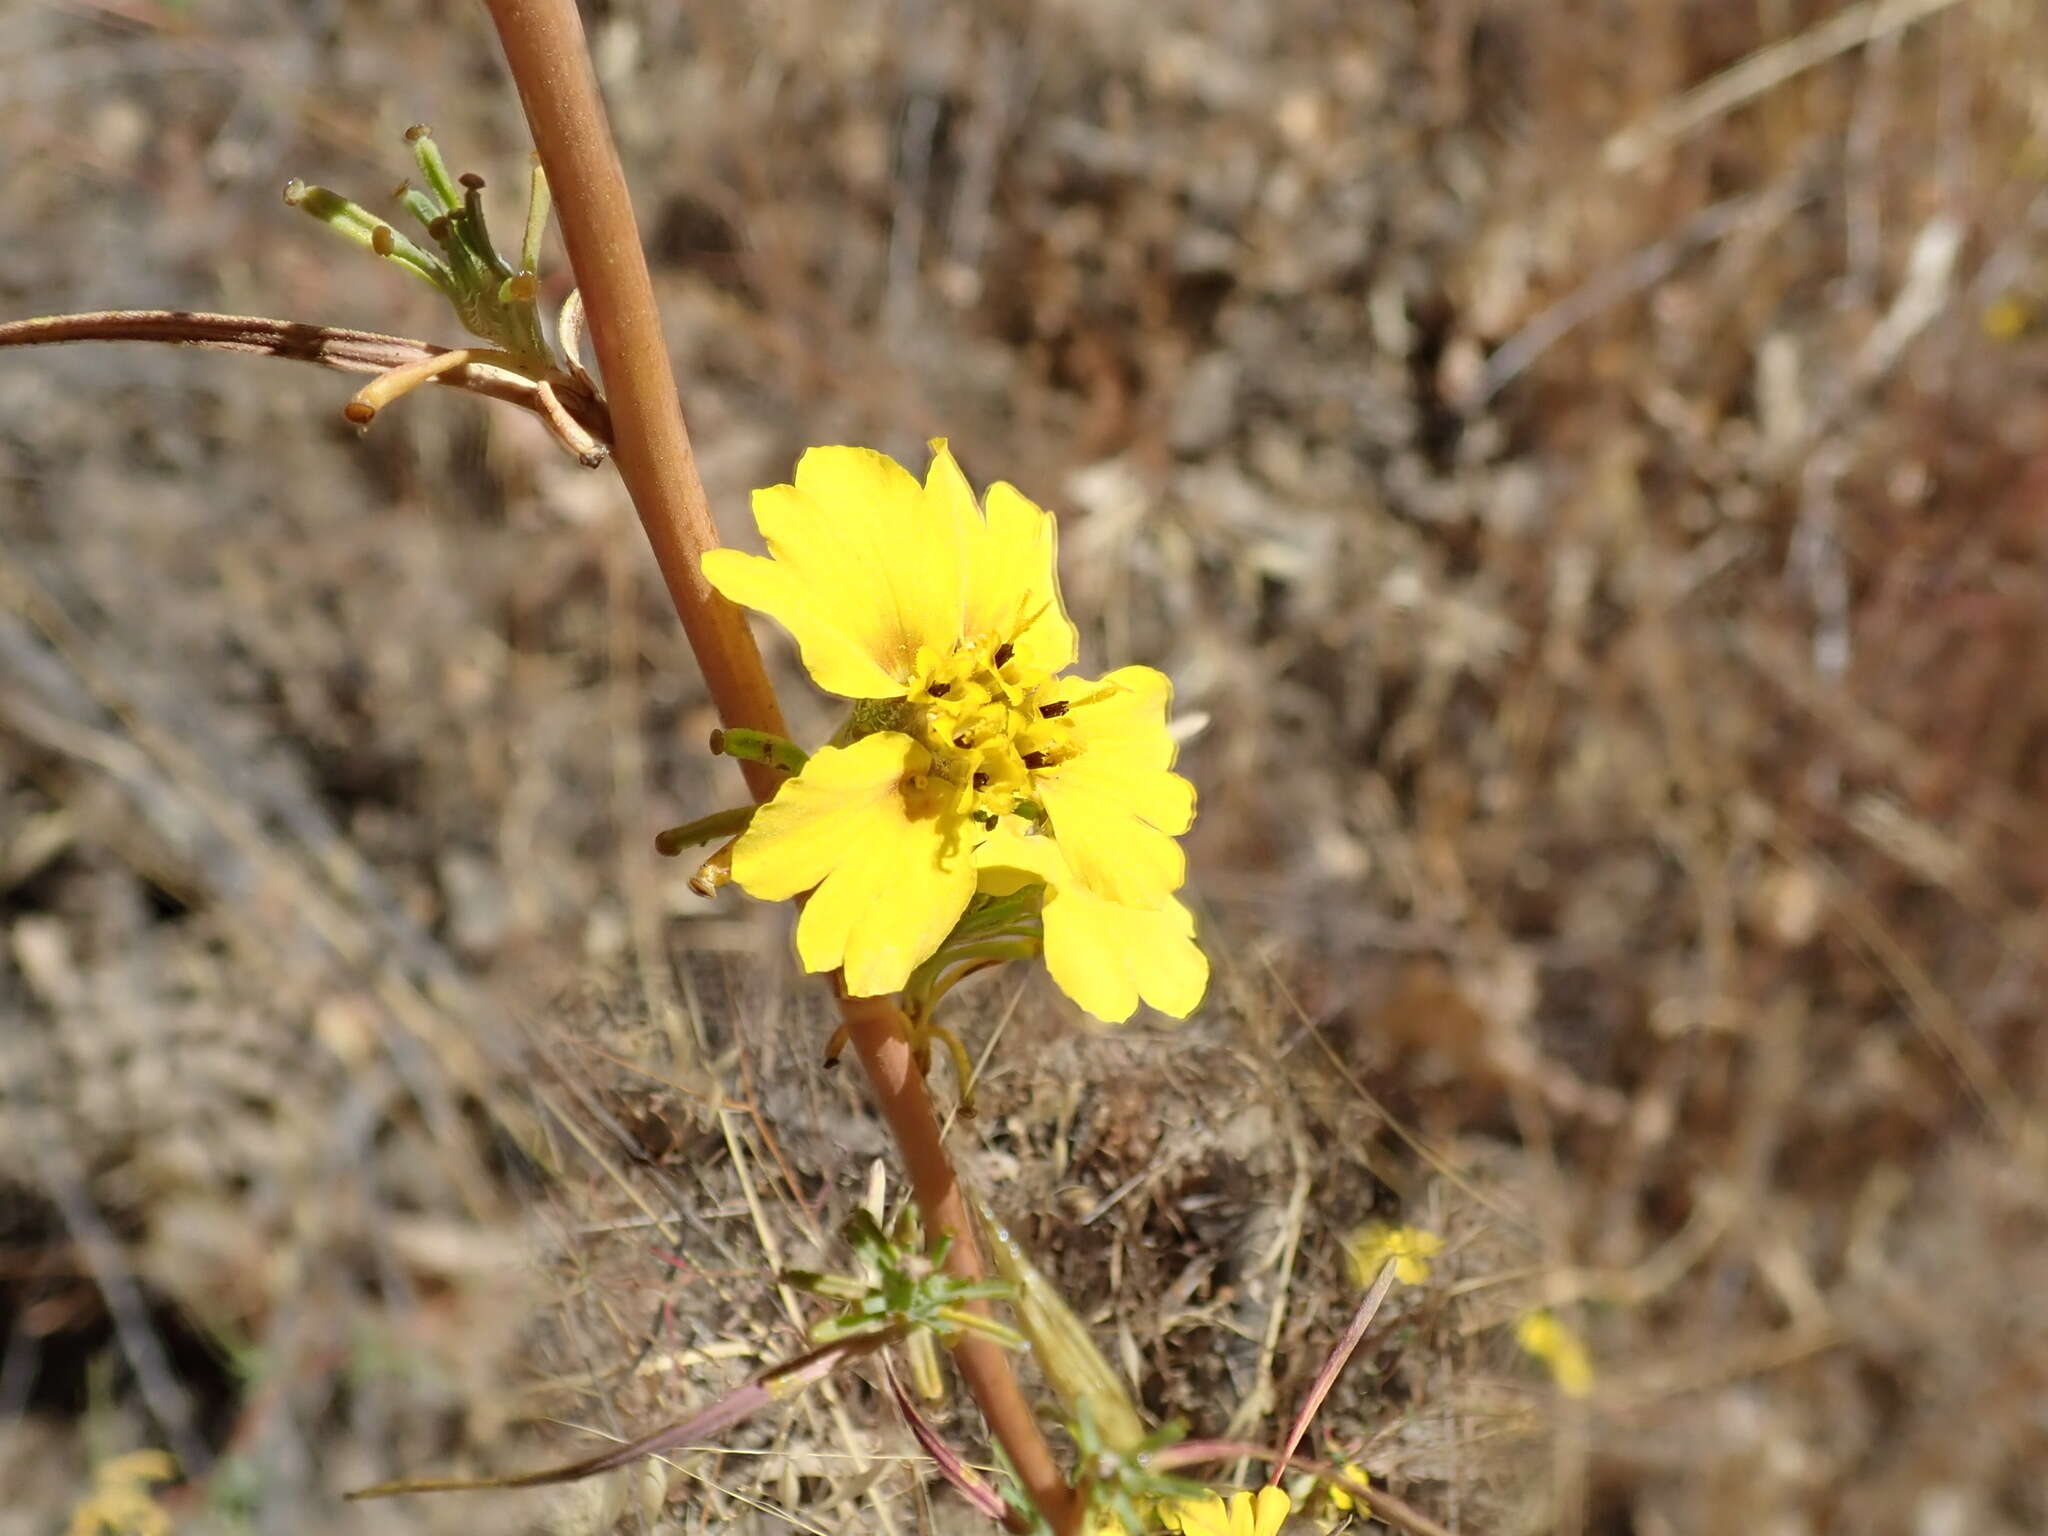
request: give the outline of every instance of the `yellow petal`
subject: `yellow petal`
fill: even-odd
[[[939,780],[919,780],[931,766],[928,752],[907,736],[883,731],[843,748],[824,747],[760,810],[733,850],[733,879],[752,895],[781,900],[812,889],[797,929],[798,952],[807,971],[827,971],[844,965],[848,991],[861,997],[899,990],[915,967],[932,954],[954,925],[974,892],[973,823],[965,818],[963,797]]]
[[[732,863],[734,880],[751,895],[769,900],[786,900],[812,888],[843,863],[876,823],[901,817],[901,783],[906,777],[929,769],[929,754],[908,735],[880,731],[843,748],[827,746],[812,755],[801,772],[785,781],[736,842]]]
[[[1126,907],[1102,898],[1075,877],[1057,842],[1046,836],[1025,837],[1007,825],[990,834],[976,853],[982,869],[980,888],[991,894],[1007,894],[1036,879],[1047,884],[1042,916],[1045,961],[1056,984],[1083,1009],[1107,1024],[1123,1023],[1142,1001],[1171,1017],[1184,1018],[1202,1000],[1210,974],[1207,959],[1194,940],[1193,918],[1182,904],[1170,897],[1152,911]]]
[[[907,691],[905,683],[886,671],[870,650],[858,624],[841,619],[836,608],[827,607],[837,594],[820,594],[787,563],[721,548],[708,551],[702,558],[702,572],[713,587],[731,601],[763,613],[779,622],[796,640],[804,667],[820,688],[847,698],[898,698]]]
[[[1023,835],[1014,819],[1007,818],[981,842],[975,855],[979,869],[979,889],[990,896],[1009,896],[1027,885],[1072,879],[1071,870],[1051,837]]]
[[[1094,892],[1112,902],[1142,910],[1159,905],[1186,881],[1185,855],[1172,837],[1149,822],[1133,808],[1133,787],[1128,780],[1096,774],[1062,771],[1055,776],[1041,775],[1035,786],[1039,800],[1078,878]]]
[[[1060,679],[1038,697],[1041,703],[1064,699],[1070,706],[1066,716],[1076,742],[1087,754],[1114,761],[1124,770],[1164,770],[1172,767],[1178,749],[1165,725],[1172,694],[1171,681],[1160,671],[1146,666],[1126,666],[1095,680],[1077,676]]]
[[[850,446],[808,449],[797,465],[795,483],[758,490],[753,499],[754,518],[769,551],[769,561],[715,552],[704,559],[706,579],[732,599],[771,615],[795,636],[807,669],[823,689],[850,697],[895,697],[904,694],[922,649],[944,655],[959,641],[966,572],[963,531],[943,499],[930,496],[907,471],[883,454]]]
[[[986,538],[975,565],[974,599],[986,604],[992,626],[1007,607],[1013,624],[1009,635],[1016,655],[1027,669],[1052,675],[1072,665],[1078,653],[1078,635],[1064,608],[1058,585],[1056,524],[1054,518],[1006,482],[996,482],[985,495]]]
[[[1260,1488],[1253,1501],[1253,1512],[1251,1522],[1251,1536],[1277,1536],[1291,1511],[1291,1499],[1284,1490],[1272,1485]]]
[[[1077,1004],[1107,1024],[1127,1021],[1140,1000],[1170,1017],[1184,1018],[1200,1003],[1210,978],[1207,958],[1195,942],[1193,918],[1179,900],[1169,897],[1156,912],[1126,907],[1103,899],[1078,882],[1062,887],[1049,887],[1044,913],[1045,957],[1051,977]]]
[[[967,575],[962,629],[965,637],[1007,643],[1026,672],[1049,676],[1071,665],[1077,653],[1077,635],[1060,599],[1057,576],[1055,519],[1005,482],[989,487],[984,513],[943,439],[933,439],[926,494],[945,507],[962,531]]]
[[[1176,1501],[1171,1512],[1183,1536],[1232,1536],[1231,1523],[1225,1504],[1219,1496],[1212,1493]]]
[[[1172,689],[1166,677],[1150,667],[1123,668],[1099,680],[1062,679],[1039,698],[1068,701],[1072,756],[1033,776],[1034,789],[1077,875],[1099,894],[1124,906],[1155,908],[1185,880],[1185,858],[1173,837],[1192,824],[1195,802],[1193,786],[1169,770],[1177,751],[1164,723]]]
[[[874,996],[900,991],[915,968],[930,958],[954,927],[975,891],[972,859],[959,850],[959,831],[970,824],[960,815],[948,830],[935,818],[900,823],[894,843],[878,841],[863,848],[859,859],[837,870],[815,890],[798,922],[798,950],[806,969],[817,973],[843,964],[846,991],[853,996]]]

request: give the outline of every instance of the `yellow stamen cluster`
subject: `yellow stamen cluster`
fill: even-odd
[[[1072,727],[1065,719],[1071,704],[1063,699],[1038,702],[1052,678],[1026,671],[1007,643],[987,638],[963,643],[941,659],[922,658],[909,694],[904,729],[931,753],[931,775],[963,790],[970,796],[970,814],[985,822],[1026,809],[1032,793],[1031,776],[1073,756]]]

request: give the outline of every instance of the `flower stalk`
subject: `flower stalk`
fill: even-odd
[[[487,0],[553,197],[555,212],[579,290],[593,352],[612,407],[614,457],[723,723],[786,736],[782,714],[741,610],[716,593],[701,574],[700,556],[719,543],[680,407],[635,215],[593,71],[584,32],[572,0]],[[782,777],[766,764],[742,763],[742,771],[757,800],[771,796]]]
[[[786,737],[782,715],[745,618],[703,576],[700,559],[718,540],[686,430],[636,222],[574,0],[487,0],[553,196],[612,414],[614,455],[724,725]],[[885,998],[842,998],[843,1021],[899,1147],[928,1233],[952,1238],[945,1268],[964,1282],[986,1278],[972,1223],[899,1009]],[[1060,1536],[1074,1532],[1079,1512],[1002,1346],[978,1331],[962,1329],[951,1347],[959,1370],[1030,1497]],[[741,759],[740,766],[756,799],[770,799],[786,776],[774,764]]]
[[[968,1281],[986,1276],[964,1190],[945,1148],[925,1082],[912,1057],[907,1024],[892,998],[841,998],[841,1012],[852,1048],[869,1077],[886,1123],[904,1158],[915,1199],[928,1231],[955,1237],[945,1262],[949,1273]],[[1080,1507],[1053,1458],[1003,1346],[976,1332],[962,1332],[951,1348],[955,1363],[1032,1501],[1061,1536],[1075,1531]]]

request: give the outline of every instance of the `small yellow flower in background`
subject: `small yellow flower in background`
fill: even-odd
[[[703,558],[704,575],[724,596],[775,618],[795,637],[804,665],[821,688],[856,702],[848,726],[763,806],[732,849],[731,877],[753,896],[777,901],[810,892],[796,931],[799,956],[808,971],[843,969],[847,990],[858,997],[895,992],[940,947],[979,889],[1011,894],[1034,881],[1045,882],[1045,954],[1054,979],[1085,1008],[1112,1023],[1128,1017],[1139,998],[1184,1017],[1206,989],[1207,963],[1192,941],[1192,921],[1173,895],[1186,878],[1178,837],[1194,818],[1194,788],[1172,770],[1176,747],[1165,726],[1171,684],[1153,668],[1127,667],[1097,679],[1062,675],[1075,660],[1078,638],[1057,591],[1054,519],[1007,484],[992,485],[982,506],[941,439],[923,483],[880,452],[848,447],[811,448],[799,461],[793,483],[756,492],[752,507],[768,556],[716,549]]]
[[[1323,1491],[1325,1500],[1337,1510],[1344,1513],[1356,1512],[1363,1516],[1369,1516],[1371,1512],[1366,1496],[1370,1483],[1369,1475],[1355,1464],[1347,1462],[1339,1468],[1344,1480],[1325,1485]]]
[[[1345,1462],[1335,1468],[1336,1477],[1328,1479],[1304,1472],[1291,1480],[1289,1490],[1307,1521],[1326,1536],[1350,1525],[1354,1519],[1371,1519],[1372,1511],[1368,1497],[1370,1486],[1370,1475],[1356,1463]]]
[[[1592,1391],[1594,1375],[1589,1355],[1582,1340],[1547,1310],[1536,1310],[1524,1315],[1517,1323],[1515,1334],[1518,1345],[1529,1355],[1545,1364],[1559,1391],[1568,1397],[1585,1399]]]
[[[1161,1512],[1169,1528],[1186,1536],[1276,1536],[1291,1513],[1292,1503],[1286,1491],[1269,1485],[1255,1492],[1237,1491],[1227,1503],[1216,1493],[1176,1501]]]
[[[1426,1283],[1432,1271],[1428,1261],[1445,1246],[1442,1237],[1425,1229],[1373,1221],[1357,1229],[1342,1240],[1355,1282],[1361,1286],[1371,1286],[1388,1260],[1395,1261],[1395,1277],[1402,1284],[1419,1285]]]
[[[2004,294],[1993,300],[1983,311],[1981,317],[1982,330],[1989,339],[2004,342],[2016,340],[2028,331],[2034,320],[2034,310],[2025,300],[2014,294]]]
[[[162,1450],[140,1450],[115,1457],[94,1468],[92,1491],[75,1507],[68,1528],[68,1536],[168,1536],[173,1529],[170,1514],[150,1495],[149,1484],[176,1480],[177,1473],[174,1458]]]

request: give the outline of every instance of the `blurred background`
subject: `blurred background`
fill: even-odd
[[[1171,673],[1201,801],[1191,886],[1218,975],[1193,1023],[1092,1034],[1037,975],[986,981],[954,1013],[987,1068],[961,1159],[1070,1295],[1149,1412],[1207,1434],[1278,1435],[1358,1299],[1341,1238],[1372,1219],[1443,1235],[1431,1283],[1398,1290],[1310,1437],[1464,1532],[2032,1533],[2048,1529],[2048,1040],[2041,1031],[2048,824],[2048,13],[2022,0],[1348,0],[835,0],[586,7],[707,482],[729,537],[806,443],[864,442],[919,464],[929,435],[1061,514],[1063,577],[1090,671],[1142,660]],[[622,492],[502,406],[426,390],[357,433],[339,413],[355,383],[296,364],[128,345],[0,357],[0,1432],[0,1534],[57,1531],[120,1451],[167,1446],[193,1475],[161,1502],[190,1531],[974,1530],[868,1382],[850,1380],[704,1454],[573,1491],[343,1506],[339,1491],[386,1477],[515,1468],[661,1422],[797,1348],[803,1310],[772,1269],[837,1263],[831,1232],[888,1160],[854,1075],[825,1071],[819,989],[796,978],[780,913],[691,896],[652,833],[737,798],[737,777],[701,752],[712,717]],[[415,120],[491,183],[501,238],[516,230],[529,144],[480,6],[358,0],[17,0],[0,15],[0,317],[147,305],[253,313],[461,342],[434,293],[283,206],[291,175],[385,206]],[[1541,1305],[1585,1338],[1596,1381],[1574,1400],[1514,1345],[1514,1320]],[[831,727],[779,635],[763,634],[801,735]]]

